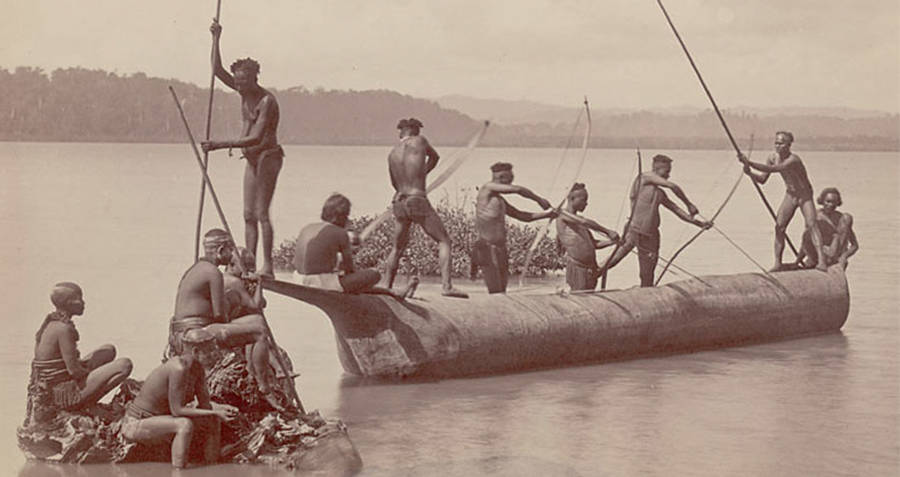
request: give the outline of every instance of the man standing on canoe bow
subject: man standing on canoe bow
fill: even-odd
[[[703,228],[710,228],[713,223],[694,218],[699,212],[695,205],[689,201],[680,186],[668,180],[672,166],[672,159],[664,155],[655,155],[653,159],[652,171],[640,174],[634,181],[630,195],[632,208],[631,218],[624,234],[624,242],[601,270],[601,276],[621,261],[634,247],[638,247],[641,287],[653,287],[655,270],[660,243],[659,227],[660,223],[659,206],[663,205],[684,221]],[[669,188],[688,208],[687,213],[669,199],[662,188]]]
[[[567,196],[567,206],[560,212],[557,222],[557,240],[566,252],[566,282],[573,291],[595,289],[599,275],[599,267],[596,260],[596,250],[604,248],[619,242],[619,236],[616,232],[578,214],[586,209],[588,201],[588,194],[583,183],[575,183]],[[593,238],[590,230],[595,230],[607,236],[610,240],[600,241]]]
[[[273,245],[273,229],[269,215],[269,209],[273,196],[277,178],[283,163],[284,152],[277,140],[277,131],[279,120],[279,107],[274,95],[258,84],[259,64],[251,58],[237,60],[231,66],[233,75],[223,68],[219,48],[219,43],[222,27],[215,21],[210,28],[213,36],[213,66],[216,76],[226,85],[238,92],[241,96],[242,128],[241,138],[232,140],[203,142],[202,147],[205,152],[221,149],[242,148],[243,156],[247,160],[243,183],[245,235],[246,248],[255,255],[257,250],[258,235],[261,228],[263,243],[263,266],[260,274],[264,277],[274,278],[272,253]]]
[[[786,230],[798,207],[805,219],[805,229],[809,234],[817,257],[822,257],[822,237],[816,225],[816,210],[813,201],[813,189],[804,166],[798,155],[791,153],[791,146],[794,139],[792,132],[778,131],[775,137],[775,152],[770,156],[765,164],[753,162],[741,153],[738,158],[744,165],[744,172],[757,183],[764,184],[772,173],[779,173],[784,181],[786,189],[784,198],[778,210],[776,217],[774,251],[775,263],[771,271],[776,271],[782,268],[782,258],[786,237]],[[827,266],[825,261],[819,259],[816,269],[825,270]],[[759,170],[760,174],[754,173],[752,169]]]
[[[425,137],[418,134],[423,125],[417,118],[401,119],[398,124],[400,141],[391,151],[388,158],[390,178],[396,192],[392,200],[392,209],[394,217],[393,246],[387,260],[388,274],[387,288],[392,288],[402,254],[408,244],[410,229],[413,223],[418,223],[431,238],[438,242],[440,271],[442,279],[442,295],[466,299],[468,295],[452,287],[450,274],[451,266],[451,241],[439,217],[426,197],[426,176],[437,164],[440,157]]]
[[[476,216],[475,221],[478,238],[473,245],[471,257],[473,267],[480,267],[489,293],[505,293],[508,279],[508,260],[505,216],[509,216],[524,222],[528,222],[556,216],[556,211],[548,210],[552,204],[525,187],[512,184],[514,177],[511,163],[499,162],[491,165],[492,181],[485,184],[479,189],[476,201]],[[532,200],[539,204],[546,212],[533,213],[521,211],[506,202],[501,194],[517,194]]]

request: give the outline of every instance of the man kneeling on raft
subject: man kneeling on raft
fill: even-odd
[[[128,440],[148,444],[171,441],[171,462],[174,467],[183,468],[188,461],[191,449],[202,449],[203,464],[216,463],[220,456],[220,420],[230,421],[238,415],[238,408],[225,404],[211,403],[202,362],[215,347],[213,334],[203,329],[194,329],[186,332],[181,339],[182,347],[179,355],[165,362],[152,371],[144,382],[137,396],[128,406],[122,424],[122,434]],[[196,406],[187,406],[196,399]]]
[[[85,307],[82,290],[76,283],[62,282],[55,285],[51,294],[51,301],[56,309],[47,315],[36,334],[31,378],[28,388],[28,409],[26,421],[42,421],[54,417],[60,409],[71,411],[85,408],[95,403],[127,378],[132,370],[132,361],[126,358],[115,359],[117,351],[113,345],[106,344],[81,359],[77,347],[79,335],[71,318],[83,314]]]
[[[233,243],[227,233],[220,229],[212,229],[203,236],[205,255],[187,270],[179,283],[174,314],[170,325],[169,354],[180,355],[181,337],[187,330],[203,328],[210,332],[222,346],[231,347],[252,344],[250,355],[246,357],[261,392],[274,408],[281,410],[282,406],[271,391],[274,379],[268,365],[269,355],[268,327],[263,316],[259,314],[246,315],[228,320],[223,275],[217,266],[231,264],[234,251]]]
[[[294,276],[297,283],[310,287],[349,293],[365,293],[388,294],[400,299],[411,296],[418,283],[418,278],[414,277],[405,291],[398,293],[392,290],[375,286],[381,279],[380,273],[373,269],[356,270],[353,264],[351,242],[346,228],[349,218],[351,203],[344,195],[336,193],[327,198],[323,206],[321,216],[322,222],[313,223],[305,226],[300,232],[296,241],[293,263],[295,270]]]

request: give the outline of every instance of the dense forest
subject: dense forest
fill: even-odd
[[[142,73],[127,75],[80,68],[58,69],[49,74],[38,68],[19,67],[12,71],[0,68],[0,140],[25,141],[122,142],[183,142],[186,136],[167,88],[170,84],[178,92],[196,137],[204,130],[208,90],[182,81],[149,77]],[[303,88],[299,86],[283,90],[272,90],[279,100],[281,112],[280,139],[284,144],[387,145],[395,140],[397,119],[414,115],[425,123],[424,133],[437,145],[462,145],[478,128],[480,118],[471,118],[462,112],[441,107],[437,102],[386,90],[348,91]],[[726,119],[738,141],[745,142],[751,134],[763,139],[779,129],[791,129],[797,137],[797,149],[813,150],[900,150],[900,115],[859,118],[845,118],[816,115],[759,116],[754,114],[726,114]],[[713,111],[691,114],[667,114],[643,111],[595,116],[591,146],[596,147],[631,148],[638,144],[643,148],[704,149],[726,149],[730,147]],[[572,133],[572,124],[560,123],[494,125],[482,144],[490,146],[561,147]],[[213,114],[213,137],[234,136],[240,131],[239,99],[234,92],[217,91]]]

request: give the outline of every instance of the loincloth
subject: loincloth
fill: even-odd
[[[295,271],[293,275],[295,283],[305,286],[313,288],[343,292],[344,289],[340,282],[340,272],[332,272],[316,274],[302,274],[296,271]]]
[[[596,264],[587,265],[567,255],[566,272],[566,282],[572,290],[592,290],[596,288],[599,273],[599,269]]]
[[[245,148],[242,150],[243,154],[243,158],[247,159],[248,163],[256,167],[264,160],[282,160],[285,156],[283,148],[279,145],[267,146],[261,149],[251,148]]]
[[[394,216],[399,220],[403,222],[414,222],[421,223],[428,217],[435,214],[434,210],[427,198],[424,194],[397,194],[392,201],[392,211]]]
[[[63,358],[49,360],[33,360],[31,374],[27,390],[27,399],[26,422],[32,418],[36,421],[43,421],[56,415],[57,411],[70,408],[78,404],[81,400],[81,390],[78,384],[69,373]]]
[[[171,318],[169,328],[168,343],[163,355],[163,362],[180,354],[182,349],[181,339],[186,332],[190,330],[202,328],[214,322],[212,318],[195,316],[190,317],[176,318]]]
[[[483,268],[488,267],[499,270],[506,270],[508,267],[508,251],[505,243],[501,244],[494,244],[478,238],[473,244],[471,254],[471,263],[476,266]]]
[[[637,247],[639,253],[648,254],[657,254],[660,246],[660,237],[658,229],[655,230],[649,233],[642,232],[630,227],[626,233],[626,239],[630,241]]]

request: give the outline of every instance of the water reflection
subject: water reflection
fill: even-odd
[[[397,469],[397,462],[419,462],[426,466],[401,470],[410,474],[427,469],[479,470],[494,458],[507,459],[508,469],[538,464],[552,475],[596,475],[596,468],[616,469],[613,475],[655,473],[663,469],[696,470],[697,461],[727,462],[751,475],[772,471],[772,466],[800,447],[823,446],[809,437],[816,429],[796,435],[797,428],[820,426],[826,431],[830,423],[816,421],[815,416],[846,415],[854,386],[848,364],[852,357],[850,342],[841,332],[806,339],[643,360],[546,370],[509,375],[438,381],[388,382],[346,377],[340,383],[337,413],[347,424],[364,460],[367,475],[382,475],[379,469]],[[538,463],[519,461],[525,457],[541,456]],[[822,389],[841,388],[822,397]],[[834,425],[847,425],[841,418]]]

